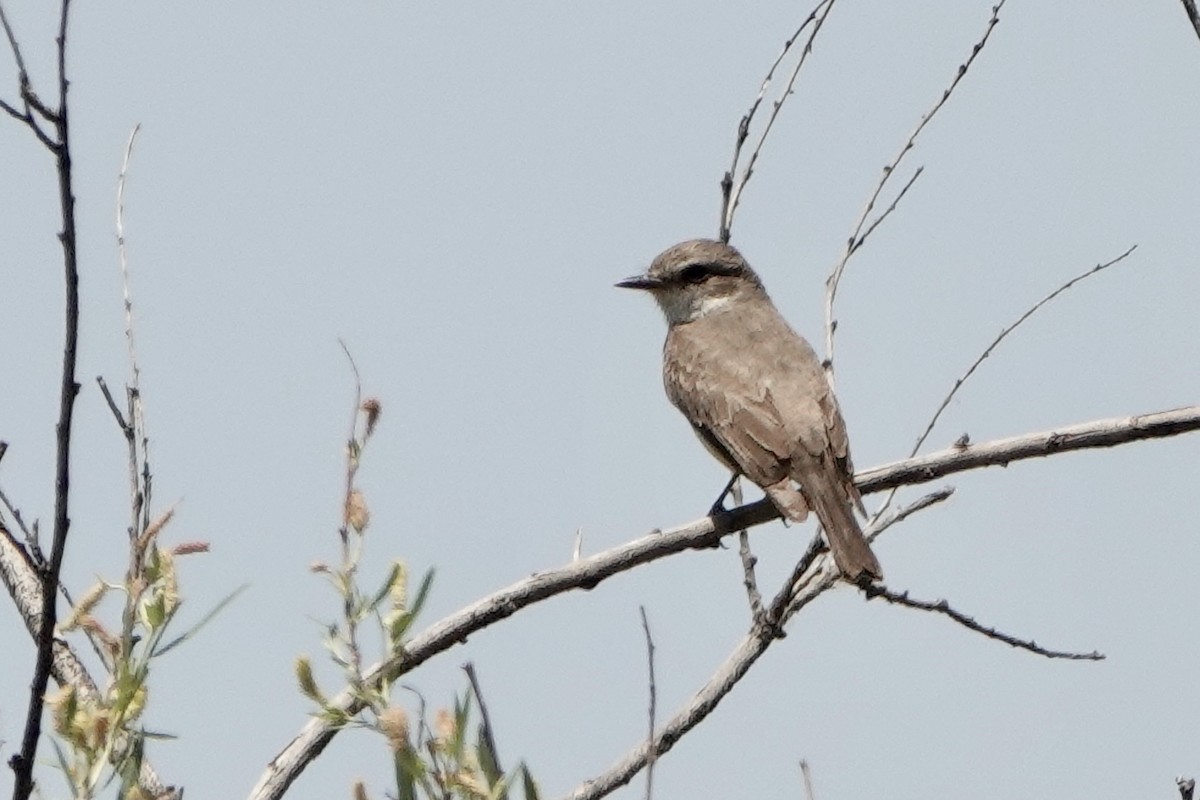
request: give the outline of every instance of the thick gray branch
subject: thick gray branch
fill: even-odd
[[[413,638],[402,655],[372,668],[367,674],[368,681],[404,674],[483,628],[508,617],[527,606],[557,594],[576,589],[590,589],[607,578],[634,567],[684,550],[712,547],[724,536],[771,520],[779,516],[768,501],[760,501],[725,514],[702,518],[669,530],[655,532],[627,544],[553,570],[538,573],[482,599],[441,620]],[[1152,414],[1102,420],[961,448],[955,448],[870,469],[856,475],[856,482],[864,493],[880,491],[903,485],[924,483],[953,473],[1084,448],[1109,447],[1142,439],[1167,437],[1200,429],[1200,405]],[[278,800],[311,759],[321,752],[337,732],[336,728],[314,717],[270,763],[249,796],[253,800]],[[347,693],[334,699],[333,704],[353,715],[360,710]],[[743,645],[753,651],[757,645],[750,639]]]

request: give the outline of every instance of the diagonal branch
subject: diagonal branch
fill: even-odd
[[[1197,36],[1200,37],[1200,11],[1198,11],[1195,0],[1182,0],[1183,5],[1191,23],[1196,32]]]
[[[981,37],[975,44],[968,58],[962,63],[941,97],[921,119],[891,162],[885,166],[881,177],[861,212],[839,260],[826,280],[825,313],[825,364],[827,377],[833,385],[834,338],[837,322],[833,314],[836,296],[849,259],[860,249],[870,235],[895,209],[897,205],[923,171],[923,167],[918,168],[905,184],[890,205],[874,221],[869,221],[883,191],[908,153],[913,149],[920,134],[945,105],[969,70],[976,58],[986,45],[993,30],[999,22],[999,13],[1007,0],[1000,0],[992,9],[992,14]]]
[[[42,585],[36,569],[9,531],[0,524],[0,578],[13,600],[30,636],[36,640],[39,629],[39,619],[43,605]],[[53,645],[53,654],[50,671],[59,686],[72,685],[85,702],[98,703],[101,698],[96,683],[73,648],[63,638],[55,637]],[[173,798],[177,796],[171,788],[164,785],[147,760],[143,760],[139,777],[139,785],[152,798]],[[125,751],[125,743],[119,743],[114,753]]]
[[[1050,659],[1081,660],[1099,661],[1105,659],[1104,655],[1095,650],[1090,653],[1050,650],[1038,645],[1034,641],[1020,639],[980,623],[972,617],[952,608],[947,600],[924,601],[911,598],[907,591],[899,593],[890,590],[883,586],[873,585],[865,589],[868,599],[881,598],[889,603],[928,612],[942,614],[968,629],[979,633],[985,636]]]
[[[722,242],[729,242],[732,222],[744,190],[752,176],[756,162],[783,106],[792,94],[800,72],[813,48],[813,44],[836,0],[820,0],[807,17],[786,41],[780,53],[767,71],[758,93],[747,112],[740,120],[735,140],[734,154],[730,168],[724,175],[721,182],[722,200],[719,227],[719,237]],[[811,23],[813,27],[780,97],[772,103],[771,112],[743,169],[739,175],[738,168],[743,147],[749,135],[750,126],[780,65],[789,53],[802,33]]]
[[[637,747],[607,771],[582,785],[569,795],[570,800],[597,800],[630,781],[649,761],[651,752],[657,755],[665,754],[686,734],[710,714],[773,642],[783,636],[783,627],[791,616],[839,582],[831,559],[825,558],[823,565],[807,576],[798,580],[799,574],[808,572],[810,548],[797,570],[784,584],[763,616],[755,619],[749,632],[708,681],[662,728],[653,742]],[[870,527],[868,532],[872,537],[914,513],[949,497],[950,492],[940,491],[926,496]]]
[[[575,589],[590,589],[609,577],[684,550],[715,547],[724,536],[777,518],[778,513],[767,499],[721,514],[702,518],[672,529],[658,531],[618,547],[524,579],[443,618],[412,638],[400,656],[370,668],[365,677],[370,683],[404,674],[477,632],[541,600]],[[1139,416],[1101,420],[967,447],[950,449],[869,469],[856,475],[856,483],[864,494],[903,485],[923,483],[962,471],[1087,448],[1108,447],[1143,439],[1168,437],[1200,429],[1200,405]],[[249,795],[254,800],[277,800],[337,733],[337,728],[315,718],[272,760]],[[353,716],[359,709],[345,693],[330,703]],[[751,642],[738,649],[745,656],[755,649]]]

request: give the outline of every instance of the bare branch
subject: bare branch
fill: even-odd
[[[738,534],[739,540],[739,554],[743,568],[743,583],[746,590],[752,615],[756,617],[762,613],[762,597],[758,588],[755,570],[757,559],[750,549],[748,530],[739,530]]]
[[[732,222],[742,194],[752,175],[757,160],[783,105],[792,94],[796,81],[817,36],[836,0],[820,0],[808,16],[785,43],[780,53],[769,69],[751,106],[739,123],[731,166],[722,179],[722,204],[719,228],[720,241],[729,242]],[[813,26],[781,96],[772,103],[772,110],[742,173],[738,175],[738,166],[743,146],[749,134],[750,125],[774,77],[775,72],[809,24]]]
[[[1041,647],[1031,640],[1023,640],[999,631],[995,628],[982,625],[973,618],[955,609],[944,599],[935,601],[923,601],[910,598],[908,592],[896,593],[880,585],[873,585],[865,589],[868,598],[881,598],[890,603],[924,611],[942,614],[970,630],[980,633],[985,636],[1050,659],[1081,660],[1100,661],[1106,657],[1097,651],[1085,653],[1051,650]]]
[[[1079,282],[1122,261],[1136,249],[1138,245],[1133,245],[1117,257],[1105,263],[1098,264],[1069,280],[1045,296],[1022,314],[1019,318],[1001,331],[957,380],[934,413],[923,432],[918,438],[909,454],[910,457],[915,456],[934,429],[942,414],[965,383],[994,351],[1007,336],[1052,300]],[[880,511],[886,510],[895,497],[896,489],[881,504]],[[968,447],[968,440],[962,440],[960,450]]]
[[[646,642],[648,666],[648,685],[649,693],[648,724],[645,799],[652,800],[653,794],[653,778],[654,766],[657,759],[657,752],[654,746],[656,721],[656,695],[655,663],[654,658],[655,648],[646,614],[645,607],[640,605],[639,610]]]
[[[16,508],[1,487],[0,489],[0,505],[1,503],[16,523],[20,531],[27,541],[33,538],[32,534],[25,522],[18,508]],[[0,520],[0,527],[3,527],[3,522]]]
[[[927,482],[958,472],[989,466],[1006,466],[1015,461],[1083,449],[1111,447],[1138,440],[1167,437],[1200,429],[1200,406],[1190,406],[1145,415],[1099,420],[1042,432],[949,449],[880,466],[856,474],[856,483],[864,493]]]
[[[1135,251],[1138,245],[1133,245],[1118,256],[1104,263],[1097,264],[1086,271],[1072,278],[1045,296],[1026,311],[1015,321],[1003,329],[955,383],[951,390],[945,397],[931,418],[926,428],[918,438],[909,456],[916,455],[936,425],[941,415],[953,399],[957,392],[1006,337],[1048,303],[1078,283],[1124,260]]]
[[[1183,6],[1198,37],[1200,37],[1200,11],[1198,11],[1195,0],[1182,0]]]
[[[658,531],[616,548],[531,576],[477,601],[435,623],[411,639],[401,654],[368,670],[363,679],[371,684],[386,676],[394,679],[468,638],[472,634],[548,597],[578,589],[591,589],[609,577],[684,550],[716,547],[723,536],[778,518],[778,513],[766,499],[664,531]],[[925,483],[957,472],[1080,449],[1112,446],[1142,439],[1168,437],[1200,429],[1200,405],[1146,415],[1102,420],[972,446],[950,449],[869,469],[856,475],[856,484],[864,494],[903,485]],[[314,718],[270,763],[249,796],[255,800],[278,800],[306,766],[338,732],[335,727]],[[753,642],[744,642],[730,659],[754,661],[760,653]],[[330,702],[351,716],[361,709],[347,692]],[[886,521],[872,523],[869,536],[911,513],[901,509]],[[753,636],[776,636],[771,620],[763,619],[753,629]],[[720,694],[726,677],[712,680],[706,690]],[[929,496],[935,502],[949,495],[945,489]],[[661,743],[670,734],[662,727],[657,740]],[[907,508],[924,507],[921,500]]]
[[[56,154],[62,229],[59,236],[63,250],[65,326],[61,377],[59,389],[59,411],[56,434],[55,503],[53,536],[49,560],[41,575],[42,603],[37,641],[37,655],[30,687],[30,696],[19,755],[11,759],[14,773],[14,800],[25,800],[32,795],[34,785],[32,772],[40,737],[45,695],[53,662],[54,630],[57,619],[56,596],[69,528],[70,469],[74,402],[80,387],[75,378],[80,313],[72,166],[69,135],[68,86],[66,75],[66,38],[70,0],[62,0],[59,33],[57,40],[59,75],[59,107],[51,119],[58,134]],[[26,80],[21,93],[28,103],[32,95]]]
[[[913,148],[919,135],[947,102],[979,54],[986,45],[993,30],[999,21],[999,13],[1007,0],[1000,0],[992,9],[992,14],[981,37],[975,44],[969,56],[959,67],[955,75],[939,100],[924,114],[895,157],[883,170],[881,177],[864,207],[846,244],[841,257],[826,280],[825,314],[826,344],[825,366],[829,382],[833,385],[834,337],[837,325],[834,315],[834,306],[838,289],[849,259],[863,244],[867,238],[892,211],[923,171],[923,167],[918,169],[908,181],[888,208],[872,222],[868,221],[884,189],[905,157]]]
[[[816,572],[803,581],[788,580],[772,602],[770,610],[762,617],[754,621],[748,634],[696,695],[662,727],[654,743],[637,747],[618,763],[601,775],[579,787],[568,796],[571,800],[596,800],[629,782],[646,763],[650,752],[664,754],[688,732],[709,715],[773,642],[782,636],[782,629],[791,615],[835,585],[839,581],[831,558],[826,558]],[[896,514],[890,519],[871,528],[871,534],[876,535],[884,528],[946,497],[949,493],[933,493]]]
[[[807,761],[801,758],[799,765],[802,776],[805,792],[805,800],[815,800],[815,794],[812,781],[811,770]]]

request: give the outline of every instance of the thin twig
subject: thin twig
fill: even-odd
[[[1104,655],[1095,650],[1090,653],[1050,650],[1038,645],[1032,640],[1024,640],[1002,632],[993,627],[984,626],[973,618],[953,608],[946,600],[924,601],[911,598],[907,592],[896,593],[881,585],[876,584],[865,589],[868,598],[880,598],[890,603],[916,609],[945,615],[966,628],[1019,649],[1023,649],[1040,656],[1053,659],[1100,661],[1105,659]]]
[[[751,106],[739,122],[731,166],[722,179],[722,203],[719,227],[719,237],[722,242],[729,242],[732,223],[743,192],[751,177],[757,160],[777,118],[783,106],[792,93],[799,74],[811,51],[816,37],[836,0],[820,0],[808,16],[785,43],[780,53],[770,67]],[[743,146],[748,137],[750,125],[774,77],[775,72],[790,51],[801,34],[812,23],[813,28],[779,98],[772,103],[772,110],[742,172],[738,175],[738,165]]]
[[[386,677],[392,680],[467,639],[472,634],[552,596],[578,589],[591,589],[608,578],[684,550],[713,548],[723,536],[778,518],[778,512],[767,498],[723,514],[706,517],[678,527],[653,533],[626,544],[523,579],[436,622],[407,642],[403,652],[367,670],[363,679],[372,686]],[[1139,416],[1101,420],[967,447],[950,449],[865,470],[856,475],[856,484],[864,495],[902,485],[924,483],[957,472],[1082,449],[1113,446],[1137,440],[1174,436],[1200,429],[1200,405]],[[338,732],[336,725],[314,718],[273,758],[249,796],[254,800],[278,800],[313,758],[323,750]],[[352,692],[342,692],[329,706],[353,715],[363,708]],[[767,620],[762,620],[756,634],[776,636]],[[755,645],[746,643],[738,652],[743,655],[753,652]],[[873,536],[883,523],[876,521],[868,529]],[[660,727],[659,742],[666,735]]]
[[[0,3],[0,23],[3,27],[16,63],[18,74],[19,92],[24,109],[19,111],[14,105],[0,99],[0,108],[14,118],[30,127],[38,140],[52,152],[57,152],[58,144],[47,135],[31,111],[35,111],[48,122],[57,123],[57,114],[44,105],[33,90],[20,46],[3,5]]]
[[[954,385],[942,401],[910,452],[910,456],[916,455],[936,425],[941,415],[949,405],[960,388],[993,352],[1005,338],[1043,307],[1058,296],[1080,282],[1124,260],[1137,249],[1136,243],[1116,257],[1106,262],[1097,264],[1086,271],[1072,278],[1045,296],[999,333],[962,375],[956,380]]]
[[[1192,25],[1198,37],[1200,37],[1200,11],[1198,11],[1195,0],[1182,0],[1182,3]]]
[[[892,211],[923,171],[923,166],[912,175],[888,208],[875,221],[867,222],[884,189],[905,157],[913,148],[919,135],[946,103],[970,68],[976,58],[986,45],[993,30],[999,21],[999,13],[1007,0],[1000,0],[992,9],[992,13],[982,36],[975,44],[969,56],[959,67],[955,75],[941,97],[921,119],[891,162],[883,168],[882,174],[860,215],[840,257],[826,281],[825,312],[825,368],[830,384],[834,384],[834,336],[837,324],[834,314],[834,305],[839,286],[849,260],[861,247],[867,238]]]
[[[639,605],[639,609],[646,643],[648,667],[648,690],[649,694],[646,775],[646,785],[645,796],[646,800],[652,800],[653,794],[653,778],[654,766],[657,759],[657,753],[654,746],[655,736],[657,699],[655,669],[655,648],[644,605]]]
[[[123,434],[128,438],[132,438],[133,434],[133,430],[116,404],[115,399],[111,393],[106,382],[102,376],[97,376],[96,381],[109,408]]]
[[[746,590],[752,616],[756,618],[762,614],[762,598],[758,587],[755,569],[757,562],[757,558],[751,550],[748,531],[744,529],[738,531],[739,547],[739,555],[743,569],[743,584]],[[730,486],[730,496],[734,503],[735,507],[741,505],[743,501],[743,495],[739,476],[735,476]]]
[[[748,530],[738,530],[739,546],[739,554],[743,569],[743,583],[746,590],[752,615],[756,617],[762,613],[762,597],[758,588],[755,570],[757,559],[753,554],[750,548]]]
[[[4,507],[16,523],[24,538],[28,541],[32,539],[32,534],[26,524],[19,510],[11,502],[1,487],[0,489],[0,502]]]
[[[1072,278],[1042,298],[996,336],[968,368],[955,382],[952,388],[943,399],[909,453],[909,457],[915,456],[933,431],[942,414],[965,383],[996,349],[1005,338],[1043,307],[1058,296],[1083,280],[1122,261],[1134,252],[1137,247],[1136,243],[1118,256],[1105,263],[1097,264],[1086,271]],[[893,490],[881,505],[879,511],[887,510],[894,498],[897,490]],[[962,447],[970,446],[965,440]]]
[[[151,509],[151,478],[149,464],[149,440],[145,417],[144,400],[141,390],[139,361],[137,356],[131,284],[125,227],[125,192],[134,144],[141,128],[138,122],[131,131],[124,152],[117,182],[115,225],[123,295],[125,334],[130,371],[130,380],[126,391],[130,425],[122,427],[126,431],[131,505],[130,537],[135,540],[149,524]]]
[[[806,800],[815,800],[815,794],[813,786],[810,767],[806,760],[801,759],[799,765],[804,785]]]

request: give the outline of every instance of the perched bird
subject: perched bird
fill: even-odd
[[[663,311],[669,326],[663,352],[663,374],[667,397],[683,413],[706,448],[735,475],[744,475],[762,488],[784,517],[799,523],[812,509],[820,520],[838,569],[846,579],[859,584],[882,578],[882,571],[854,515],[854,508],[866,514],[854,483],[848,440],[842,416],[819,359],[808,342],[791,329],[772,303],[759,277],[736,249],[719,241],[699,239],[676,244],[656,257],[646,273],[623,280],[616,286],[649,291]]]

